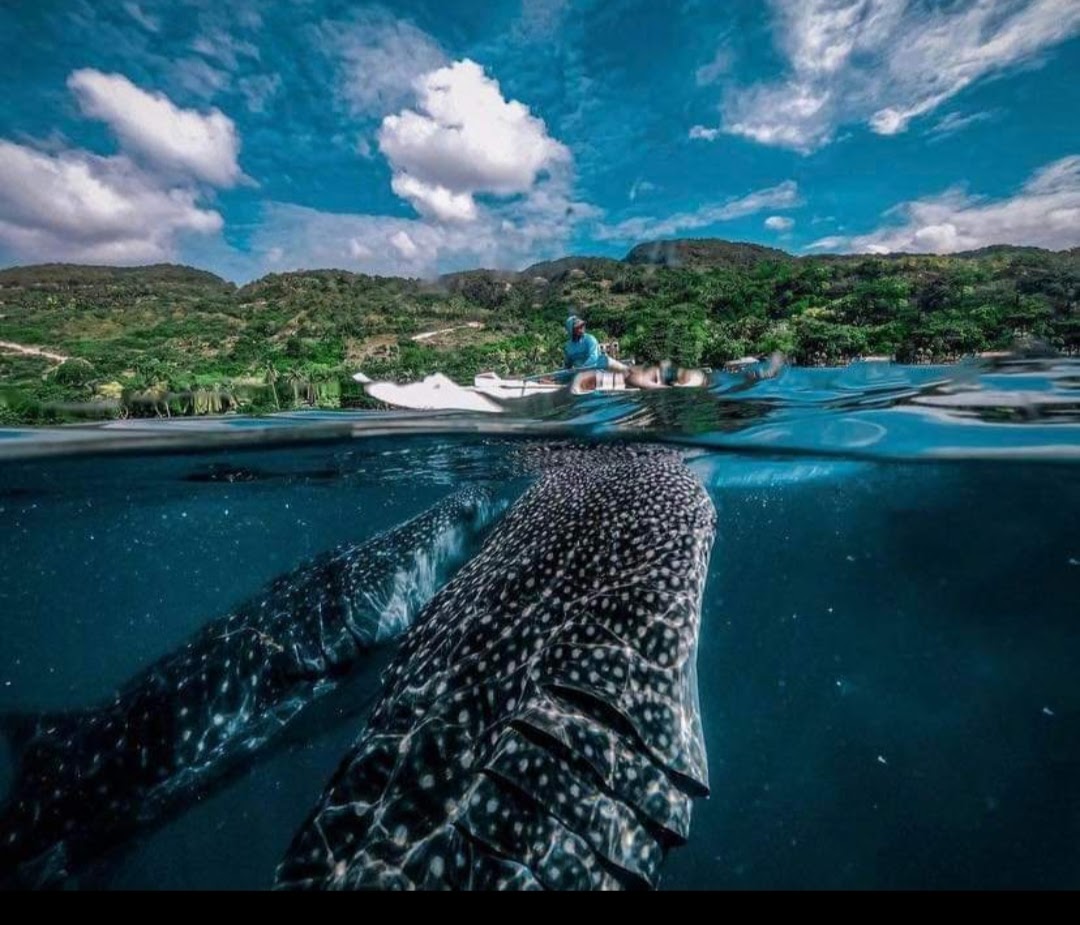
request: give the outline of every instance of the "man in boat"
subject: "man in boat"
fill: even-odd
[[[625,374],[629,372],[629,367],[603,354],[597,340],[593,335],[586,333],[586,322],[575,315],[570,315],[565,323],[569,338],[564,348],[565,370],[605,370]]]
[[[597,338],[585,332],[586,322],[575,315],[570,315],[565,324],[569,339],[564,348],[565,368],[568,374],[574,371],[574,391],[591,391],[599,387],[600,372],[608,372],[621,375],[631,387],[642,389],[662,388],[673,385],[702,386],[707,383],[707,378],[701,370],[681,370],[666,362],[654,367],[630,367],[602,353]]]

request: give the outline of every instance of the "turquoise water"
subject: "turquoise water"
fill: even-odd
[[[52,431],[0,430],[0,711],[69,711],[107,700],[124,681],[290,569],[341,543],[359,542],[414,516],[463,485],[484,485],[509,502],[530,482],[517,462],[523,443],[644,439],[676,446],[707,489],[720,515],[703,606],[698,665],[712,795],[695,803],[689,844],[672,849],[663,867],[663,888],[1080,887],[1080,529],[1080,363],[1029,360],[995,367],[909,368],[870,364],[839,370],[790,370],[760,383],[722,376],[710,391],[550,401],[504,419],[448,415],[296,413],[265,419],[140,420]],[[343,689],[301,718],[269,752],[66,884],[118,888],[263,888],[363,722],[388,651],[363,659]],[[0,746],[0,794],[11,780],[11,762]]]

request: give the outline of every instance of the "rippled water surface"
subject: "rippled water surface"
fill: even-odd
[[[483,483],[510,501],[530,482],[519,462],[522,445],[568,441],[648,440],[675,445],[708,490],[720,514],[702,614],[698,674],[713,793],[695,805],[690,842],[668,854],[661,885],[671,888],[1079,887],[1080,860],[1080,364],[1051,360],[946,368],[861,364],[841,370],[787,370],[771,381],[721,376],[711,390],[547,400],[502,416],[296,413],[258,419],[135,420],[46,431],[0,429],[0,711],[68,711],[100,703],[128,678],[296,565],[341,543],[362,541],[417,514],[462,485]],[[386,653],[367,658],[342,691],[301,720],[269,754],[69,885],[201,888],[268,887],[284,850],[361,728]],[[10,755],[0,754],[0,793],[11,781]]]

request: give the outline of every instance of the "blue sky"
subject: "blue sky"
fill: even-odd
[[[378,4],[315,0],[273,3],[238,0],[14,0],[0,7],[0,74],[9,90],[0,100],[0,265],[53,261],[120,264],[186,261],[242,282],[270,271],[323,266],[416,276],[475,266],[516,268],[567,252],[620,256],[641,239],[711,236],[771,244],[795,253],[900,251],[947,252],[1006,242],[1062,248],[1080,245],[1080,0],[682,0],[415,0]]]

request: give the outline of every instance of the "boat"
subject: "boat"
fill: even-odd
[[[354,373],[353,379],[362,384],[369,396],[394,407],[423,411],[474,411],[490,413],[501,413],[518,400],[566,391],[574,394],[638,391],[626,385],[624,377],[618,373],[596,370],[576,377],[568,387],[547,377],[503,378],[493,371],[477,374],[471,387],[460,385],[442,373],[436,373],[411,383],[374,382],[362,372]]]
[[[550,394],[564,388],[564,384],[553,381],[544,382],[542,378],[503,378],[493,371],[481,373],[474,377],[473,389],[482,394],[501,400],[512,400],[537,395]]]
[[[422,411],[473,411],[491,413],[500,413],[505,409],[491,398],[473,388],[462,387],[442,373],[435,373],[417,382],[400,384],[389,382],[373,382],[360,372],[352,377],[362,383],[368,395],[393,407]]]

